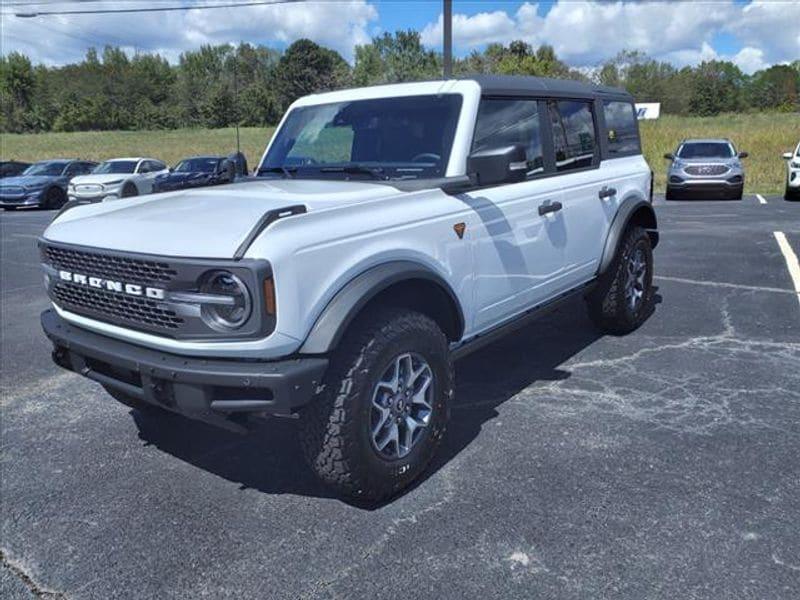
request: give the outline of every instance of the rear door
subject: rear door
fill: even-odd
[[[616,212],[619,200],[607,169],[602,166],[599,139],[599,129],[595,101],[590,99],[559,99],[548,101],[548,113],[555,153],[555,167],[563,196],[563,219],[569,241],[565,255],[565,280],[572,285],[577,285],[592,278],[596,273],[611,221]]]
[[[514,98],[483,98],[478,113],[472,151],[499,148],[521,143],[526,149],[528,169],[526,181],[480,189],[458,197],[470,206],[477,217],[470,225],[475,252],[475,312],[474,329],[479,330],[493,326],[552,296],[560,288],[565,259],[566,237],[563,220],[558,210],[540,213],[540,207],[555,206],[562,198],[559,178],[552,176],[552,162],[545,159],[546,104],[536,99]]]

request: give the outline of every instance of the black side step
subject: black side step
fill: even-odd
[[[250,246],[260,234],[274,222],[283,218],[300,214],[305,214],[307,211],[307,206],[299,204],[278,209],[270,210],[262,216],[251,230],[243,242],[237,249],[233,257],[236,261],[242,259]]]

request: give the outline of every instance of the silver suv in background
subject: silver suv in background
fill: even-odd
[[[729,199],[742,199],[744,184],[744,171],[741,160],[749,155],[745,152],[737,152],[732,142],[726,139],[689,139],[682,141],[675,153],[664,154],[665,158],[672,161],[668,170],[667,177],[666,200],[683,198],[695,199],[709,197],[721,197]]]

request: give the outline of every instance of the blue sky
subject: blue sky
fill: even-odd
[[[732,60],[747,72],[800,58],[800,0],[705,0],[690,2],[634,0],[604,0],[479,1],[453,0],[455,52],[462,56],[491,42],[507,43],[520,38],[535,46],[545,43],[554,46],[558,55],[573,66],[590,69],[622,50],[638,50],[680,66],[716,58]],[[61,64],[81,59],[88,46],[120,45],[131,51],[159,51],[174,62],[182,52],[206,44],[246,42],[282,48],[303,36],[333,48],[352,61],[353,47],[386,30],[417,29],[426,45],[438,48],[441,43],[441,0],[312,0],[292,4],[139,15],[44,16],[33,19],[19,19],[7,13],[20,8],[4,6],[1,39],[3,53],[19,49],[38,62]],[[92,8],[155,5],[221,3],[226,0],[103,0],[91,3]],[[76,0],[31,0],[28,10],[76,9]]]

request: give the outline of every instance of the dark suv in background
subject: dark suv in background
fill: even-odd
[[[708,197],[720,197],[728,199],[742,199],[744,184],[744,170],[740,159],[748,156],[747,152],[737,152],[732,142],[726,139],[690,139],[682,141],[675,153],[665,154],[665,158],[672,161],[668,170],[667,178],[666,199],[671,200],[682,198],[693,199],[700,199]]]

